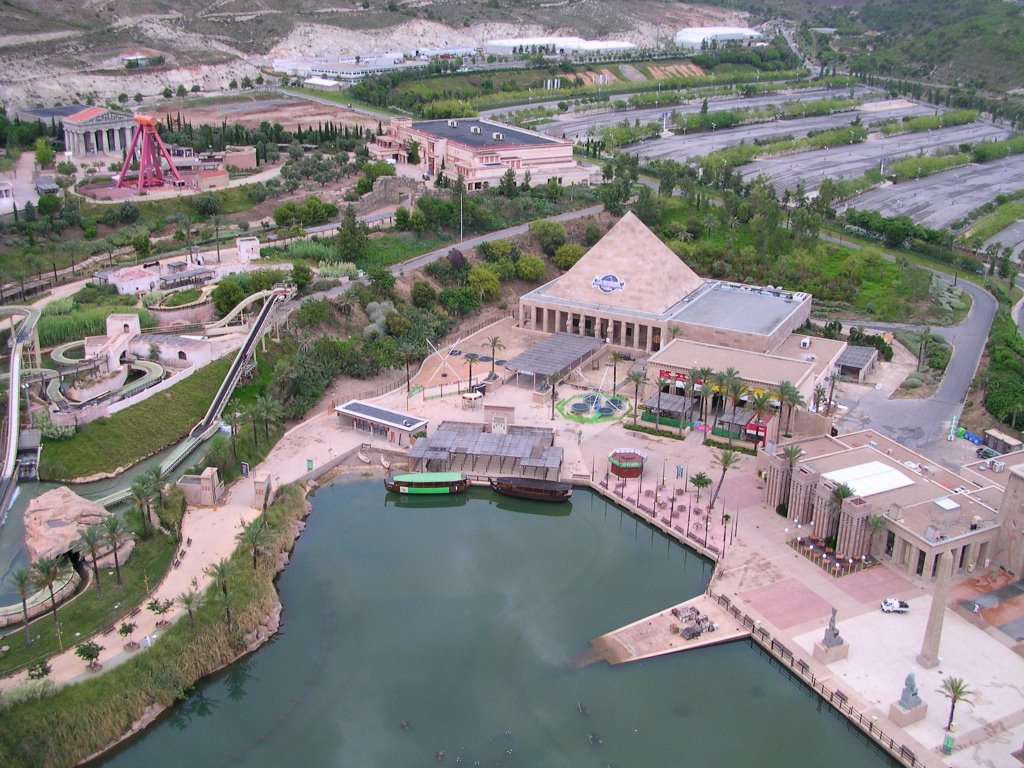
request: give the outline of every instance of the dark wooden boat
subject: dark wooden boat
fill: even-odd
[[[568,483],[535,478],[519,477],[499,477],[490,479],[490,487],[497,493],[507,496],[530,500],[548,502],[561,502],[568,501],[572,495],[572,486]]]

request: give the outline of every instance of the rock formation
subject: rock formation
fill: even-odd
[[[60,487],[43,494],[31,501],[24,517],[24,542],[30,561],[34,562],[43,557],[55,557],[72,550],[82,530],[93,524],[101,524],[111,513],[97,503],[84,499],[66,487]],[[120,564],[125,564],[134,546],[134,541],[129,540],[118,553]],[[112,551],[105,548],[98,562],[101,566],[113,565]]]

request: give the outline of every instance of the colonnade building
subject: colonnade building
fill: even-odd
[[[772,446],[766,456],[765,502],[774,508],[783,504],[790,524],[790,536],[803,542],[830,542],[826,550],[833,559],[856,561],[866,556],[888,561],[896,569],[930,582],[937,576],[937,557],[948,554],[955,573],[984,569],[994,563],[1019,574],[1024,566],[1021,541],[1024,536],[1024,465],[1007,468],[994,465],[980,471],[967,468],[959,475],[869,429],[835,437],[821,436]],[[804,452],[792,462],[784,454],[785,445],[798,445]],[[835,492],[840,485],[848,486],[853,495]],[[871,518],[877,518],[882,522],[873,534]]]
[[[135,126],[132,114],[95,107],[89,107],[63,118],[64,138],[65,149],[72,153],[72,157],[99,153],[122,154],[129,147]]]

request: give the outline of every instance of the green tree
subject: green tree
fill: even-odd
[[[395,211],[395,228],[401,231],[405,231],[410,229],[410,212],[405,206],[398,206]]]
[[[97,592],[97,597],[102,599],[102,591],[98,561],[98,557],[104,546],[104,530],[100,524],[93,524],[80,531],[78,539],[73,543],[73,548],[84,557],[89,557]]]
[[[741,459],[740,455],[729,449],[723,449],[720,453],[714,460],[721,470],[721,474],[719,482],[714,492],[709,504],[709,509],[713,509],[721,491],[727,471],[739,465]]]
[[[804,449],[798,445],[793,444],[783,447],[783,455],[787,462],[789,472],[787,480],[784,487],[783,504],[788,508],[792,483],[792,479],[796,464],[804,454]]]
[[[627,376],[627,382],[634,386],[634,404],[633,423],[636,424],[639,412],[638,407],[638,400],[640,387],[646,384],[648,380],[644,372],[639,370],[629,372]]]
[[[63,653],[64,647],[58,619],[54,588],[54,584],[59,577],[63,568],[63,558],[57,558],[47,557],[38,559],[32,566],[34,583],[38,589],[48,589],[50,597],[52,614],[60,649]]]
[[[411,300],[413,305],[421,309],[429,309],[433,308],[437,301],[437,292],[430,283],[422,280],[418,280],[413,283],[411,290]]]
[[[420,144],[416,140],[411,140],[407,148],[407,160],[409,164],[418,165],[421,161],[419,152]]]
[[[669,379],[659,377],[656,381],[657,391],[657,399],[655,409],[655,423],[656,429],[660,430],[661,406],[661,396],[671,383]]]
[[[134,632],[137,628],[137,624],[133,622],[128,622],[126,621],[121,623],[118,629],[118,634],[122,637],[126,639],[126,649],[134,649],[138,645],[131,639]]]
[[[168,85],[163,89],[162,94],[163,98],[169,99],[174,95],[172,90]]]
[[[870,515],[867,520],[867,525],[869,532],[869,541],[867,550],[869,555],[873,552],[873,544],[875,536],[886,529],[886,521],[884,516],[880,515]]]
[[[396,278],[386,266],[375,266],[366,271],[371,285],[378,294],[382,296],[389,296],[393,293],[396,282]]]
[[[542,249],[549,257],[554,255],[558,248],[567,242],[567,236],[564,226],[559,222],[547,220],[540,220],[533,222],[530,226],[530,231],[537,239],[540,244]]]
[[[829,501],[829,517],[826,536],[834,536],[838,530],[840,517],[843,505],[846,500],[855,496],[856,493],[852,487],[845,483],[839,483],[833,489]]]
[[[35,156],[36,162],[41,169],[49,168],[53,164],[56,153],[49,139],[41,136],[36,139],[34,145]]]
[[[294,262],[289,277],[289,281],[295,285],[301,292],[311,285],[313,280],[313,274],[311,269],[307,264],[299,262]]]
[[[696,502],[698,505],[700,501],[700,494],[702,490],[710,486],[713,482],[707,474],[703,472],[699,472],[690,478],[690,483],[697,489]]]
[[[91,670],[96,670],[99,666],[97,662],[100,654],[104,647],[99,645],[94,641],[89,640],[76,646],[75,653],[77,656],[87,663],[87,668]]]
[[[114,558],[116,581],[118,585],[122,585],[122,579],[120,570],[119,553],[120,548],[128,541],[129,535],[121,518],[117,515],[110,515],[105,518],[103,522],[105,542],[112,550]]]
[[[52,226],[54,217],[59,213],[62,207],[61,199],[56,195],[49,193],[40,195],[37,204],[37,210],[39,214],[47,218]]]
[[[246,298],[246,292],[236,280],[230,279],[222,279],[216,286],[211,294],[218,316],[222,317],[227,314],[244,299]]]
[[[499,181],[498,188],[498,193],[508,198],[513,198],[517,196],[519,192],[514,169],[508,168]]]
[[[335,238],[335,244],[342,260],[357,263],[365,256],[369,247],[368,229],[365,223],[358,221],[353,207],[349,205],[345,210],[342,220]]]
[[[735,426],[736,412],[741,401],[748,396],[748,386],[737,375],[729,377],[725,392],[725,396],[731,403],[732,407],[729,434],[729,444],[732,445],[733,437]]]
[[[468,381],[470,386],[472,386],[473,380],[472,374],[472,370],[473,364],[479,360],[480,356],[475,353],[471,352],[466,354],[464,358],[469,365],[468,376]]]
[[[138,259],[147,259],[152,255],[153,247],[148,234],[141,233],[132,238],[131,244]]]
[[[139,477],[132,485],[130,489],[130,495],[140,516],[141,527],[140,532],[142,538],[148,538],[150,532],[149,528],[151,523],[152,501],[151,488],[145,477]]]
[[[617,367],[619,363],[625,359],[624,354],[618,350],[612,350],[610,355],[613,371],[613,379],[612,394],[614,395],[617,390]]]
[[[147,603],[147,609],[159,617],[156,626],[159,627],[166,626],[169,622],[163,617],[173,608],[174,600],[170,599],[161,600],[154,598]]]
[[[271,424],[277,424],[283,417],[284,412],[281,403],[268,395],[261,395],[256,399],[256,404],[260,417],[264,425],[265,437],[269,442],[269,433]]]
[[[29,625],[29,616],[27,608],[27,600],[33,593],[33,581],[32,572],[26,568],[22,568],[12,572],[8,578],[17,590],[21,600],[23,612],[23,626],[25,634],[26,645],[31,647],[32,641]]]
[[[500,295],[500,281],[496,273],[487,267],[482,265],[475,265],[469,270],[468,282],[471,289],[477,293],[483,302],[496,301]]]
[[[183,98],[187,95],[188,91],[183,84],[179,84],[176,89],[175,93],[178,98]]]
[[[969,700],[975,696],[974,692],[970,690],[968,686],[963,679],[955,677],[948,677],[943,680],[942,685],[938,690],[943,696],[950,700],[950,709],[947,724],[945,728],[947,732],[952,730],[956,705],[961,701],[972,706],[973,702]]]

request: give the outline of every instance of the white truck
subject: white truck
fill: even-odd
[[[893,598],[885,598],[881,604],[881,611],[888,613],[908,613],[910,609],[909,603]]]

